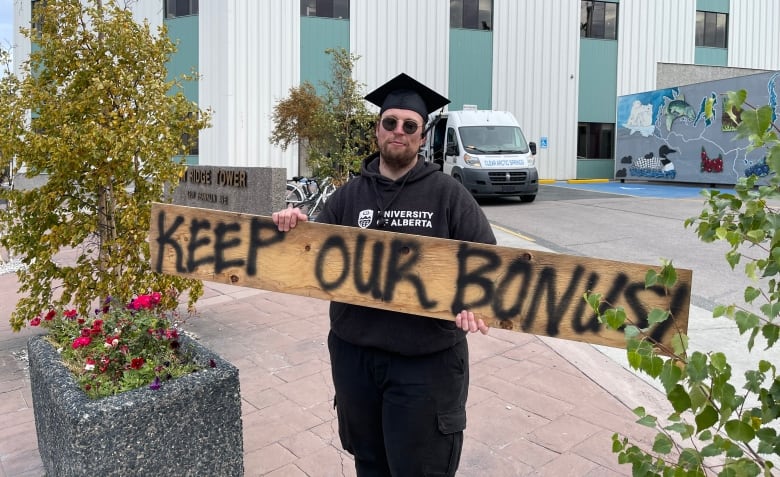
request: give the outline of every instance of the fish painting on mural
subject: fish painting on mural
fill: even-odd
[[[666,126],[668,131],[670,132],[674,121],[682,117],[691,122],[695,121],[696,114],[692,106],[686,102],[684,96],[681,94],[675,96],[675,98],[668,101],[663,108],[663,112],[666,117]]]

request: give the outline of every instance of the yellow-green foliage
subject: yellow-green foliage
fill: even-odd
[[[272,117],[274,128],[269,140],[284,149],[291,143],[298,143],[307,147],[308,156],[307,163],[318,177],[331,176],[337,185],[347,180],[349,172],[359,172],[362,157],[376,150],[373,131],[376,115],[369,112],[364,103],[361,84],[352,78],[353,64],[360,58],[342,49],[328,49],[324,52],[331,56],[331,81],[321,83],[324,93],[320,98],[313,85],[307,82],[290,89],[289,96],[276,104]]]
[[[133,295],[150,291],[162,291],[167,309],[176,306],[180,293],[188,291],[191,306],[202,293],[202,282],[151,273],[149,263],[148,235],[151,202],[161,200],[165,183],[176,185],[185,165],[172,159],[188,152],[184,137],[196,138],[199,130],[209,126],[210,113],[183,97],[181,82],[193,79],[188,77],[169,79],[165,65],[175,50],[164,26],[152,33],[148,24],[135,24],[131,12],[112,0],[91,0],[83,4],[77,0],[36,2],[33,24],[40,27],[22,32],[33,41],[33,52],[22,66],[21,76],[7,75],[0,80],[0,164],[4,168],[13,159],[14,173],[25,166],[27,176],[46,174],[46,184],[30,190],[4,190],[1,195],[9,204],[0,217],[3,232],[0,243],[27,266],[18,272],[21,299],[11,317],[12,328],[18,330],[43,310],[72,302],[83,314],[89,311],[93,300],[111,296],[127,302]],[[71,260],[59,261],[57,255],[64,250],[75,250],[78,256],[74,265]]]

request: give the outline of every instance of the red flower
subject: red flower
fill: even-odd
[[[30,326],[39,326],[41,322],[41,320],[40,316],[36,316],[36,317],[29,321]]]
[[[91,338],[88,336],[82,336],[80,337],[75,339],[73,343],[72,344],[72,348],[75,349],[88,346],[91,342]]]
[[[86,359],[85,366],[85,370],[89,371],[94,370],[95,364],[95,360],[91,357],[87,357]]]
[[[158,292],[153,292],[149,295],[151,300],[152,305],[156,305],[160,303],[161,299],[161,294]]]
[[[129,307],[134,310],[149,309],[153,308],[154,304],[150,295],[139,295],[136,299],[132,301]]]
[[[44,318],[46,321],[50,321],[55,317],[56,313],[57,312],[53,309],[50,309]]]
[[[131,368],[134,369],[138,370],[142,368],[145,362],[144,358],[140,357],[136,358],[131,359]]]
[[[166,329],[165,331],[165,335],[166,339],[170,340],[173,339],[177,339],[179,335],[177,330],[175,329]]]
[[[91,330],[88,328],[83,328],[80,333],[81,336],[83,337],[87,337],[91,336]]]
[[[71,319],[75,318],[77,315],[77,311],[74,309],[70,309],[72,310],[65,310],[63,314],[66,318]]]

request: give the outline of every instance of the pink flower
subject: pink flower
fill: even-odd
[[[119,343],[119,341],[118,336],[107,336],[105,341],[105,345],[107,348],[109,347],[116,348]]]
[[[87,357],[86,360],[85,368],[84,369],[88,371],[94,370],[95,366],[95,361],[93,358],[89,357]]]
[[[75,339],[73,343],[72,344],[72,348],[75,349],[88,346],[91,342],[91,338],[88,336],[82,336],[80,337]]]
[[[160,303],[161,299],[161,293],[157,292],[153,292],[148,296],[150,296],[152,305],[156,305]]]
[[[36,317],[29,321],[30,326],[39,326],[41,322],[41,320],[40,316],[36,316]]]

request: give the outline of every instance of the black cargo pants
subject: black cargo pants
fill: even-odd
[[[372,348],[356,346],[340,339],[331,332],[328,340],[335,391],[335,406],[338,414],[339,434],[344,449],[353,454],[358,477],[391,476],[401,477],[432,476],[454,476],[459,463],[466,420],[465,407],[468,390],[468,348],[466,340],[449,349],[424,356],[404,356]]]

